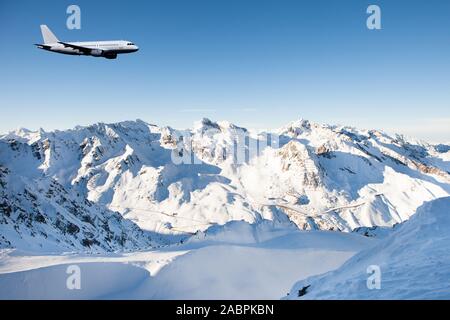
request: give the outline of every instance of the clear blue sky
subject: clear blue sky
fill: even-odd
[[[363,0],[327,1],[204,0],[124,1],[23,1],[1,0],[0,5],[1,66],[0,85],[0,134],[18,127],[53,129],[62,129],[101,121],[110,122],[140,118],[149,122],[181,128],[190,127],[194,121],[206,116],[214,120],[229,120],[237,124],[257,128],[274,128],[301,117],[320,122],[345,124],[403,132],[434,141],[450,141],[450,0],[415,0],[367,1]],[[46,23],[61,40],[70,41],[126,39],[135,42],[140,48],[140,52],[121,56],[116,60],[60,55],[36,49],[32,44],[42,42],[39,25]],[[366,28],[366,9],[369,4],[378,4],[382,10],[382,31],[371,31]],[[80,5],[82,13],[82,30],[66,29],[66,9],[69,4]]]

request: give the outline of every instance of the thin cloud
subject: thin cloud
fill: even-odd
[[[180,112],[191,113],[201,113],[210,112],[214,112],[218,111],[216,109],[198,108],[189,108],[185,109],[181,109]]]

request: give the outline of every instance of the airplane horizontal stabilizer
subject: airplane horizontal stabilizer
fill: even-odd
[[[51,49],[51,46],[43,44],[33,44],[39,48],[44,49]]]

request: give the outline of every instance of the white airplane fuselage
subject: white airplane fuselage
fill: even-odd
[[[66,42],[68,44],[76,46],[85,47],[91,49],[91,53],[87,53],[73,47],[67,47],[63,44],[59,43],[52,43],[41,45],[47,47],[42,49],[59,53],[73,55],[88,55],[100,57],[106,52],[112,55],[115,54],[122,54],[136,52],[139,48],[131,42],[122,40],[114,40],[112,41],[102,41],[80,42]]]
[[[78,42],[62,42],[57,39],[47,26],[43,25],[42,24],[41,29],[44,41],[44,44],[36,44],[37,47],[44,50],[63,54],[74,55],[85,55],[97,57],[103,57],[109,59],[115,59],[118,54],[132,53],[138,51],[139,49],[135,44],[129,41],[123,40],[100,41]]]

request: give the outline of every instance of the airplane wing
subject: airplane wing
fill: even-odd
[[[85,47],[72,44],[59,41],[58,43],[62,44],[66,47],[69,47],[80,51],[81,52],[88,54],[91,53],[92,49],[92,48]]]

